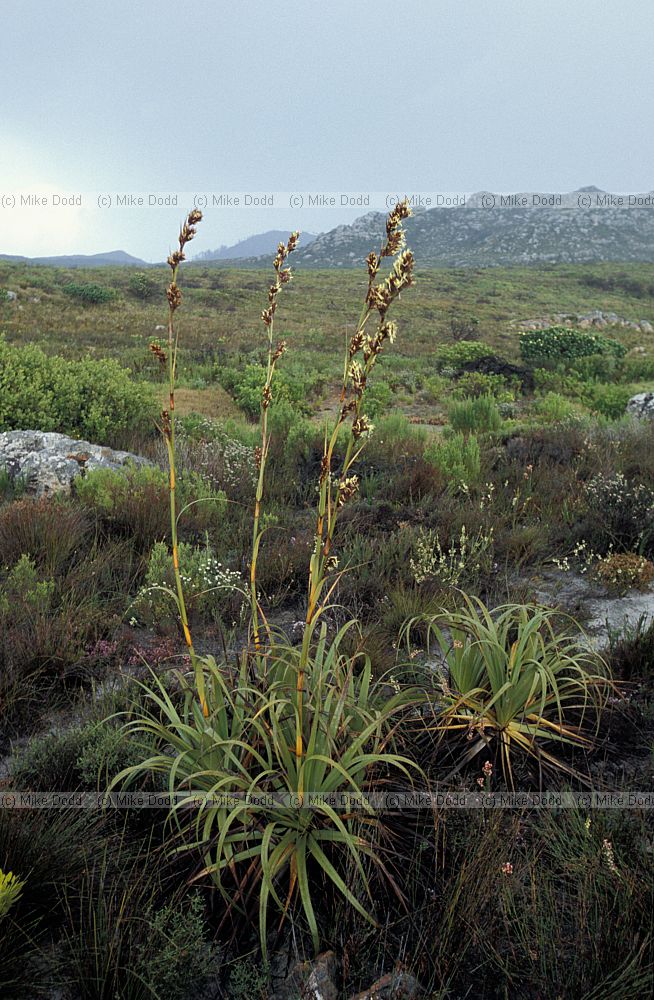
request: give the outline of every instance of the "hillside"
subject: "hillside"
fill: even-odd
[[[484,207],[485,193],[474,194],[463,206],[419,210],[406,224],[407,241],[421,265],[447,267],[526,265],[541,263],[578,263],[602,261],[647,262],[654,260],[654,207],[627,207],[610,204],[611,196],[592,187],[563,197],[561,206]],[[370,212],[349,225],[343,225],[317,237],[309,247],[298,251],[297,260],[314,267],[345,267],[359,264],[382,234],[385,217],[382,213]],[[577,206],[577,195],[584,195],[590,203],[590,208]],[[521,198],[531,202],[532,195],[516,195],[517,205]]]

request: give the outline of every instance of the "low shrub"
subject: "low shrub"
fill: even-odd
[[[642,483],[631,483],[621,472],[613,475],[597,475],[587,482],[584,489],[585,511],[581,528],[583,535],[592,548],[604,554],[611,548],[632,552],[642,549],[642,554],[648,555],[653,540],[651,531],[654,514],[654,491]]]
[[[632,389],[627,386],[595,384],[591,389],[589,394],[590,398],[589,404],[592,411],[612,420],[618,419],[624,416],[627,404],[633,393]]]
[[[60,432],[106,444],[115,443],[122,433],[144,429],[153,423],[156,409],[149,386],[132,382],[128,371],[113,360],[73,360],[47,355],[37,346],[13,347],[0,337],[0,430],[31,429]]]
[[[93,540],[94,525],[87,512],[77,507],[65,499],[57,497],[44,497],[39,499],[22,498],[0,509],[0,558],[4,566],[11,567],[24,555],[34,560],[39,568],[54,576],[61,575]]]
[[[548,423],[560,423],[569,420],[578,412],[577,407],[558,393],[554,392],[547,392],[544,396],[537,398],[534,402],[533,408],[539,419]]]
[[[437,346],[435,350],[435,360],[437,372],[441,372],[445,369],[452,369],[455,374],[461,365],[493,354],[492,348],[487,344],[480,341],[470,340],[468,341],[461,341],[451,344],[442,344]]]
[[[154,275],[144,272],[136,272],[131,274],[128,283],[128,289],[130,294],[140,301],[147,301],[152,299],[159,294],[160,288],[160,284]]]
[[[105,304],[112,301],[116,298],[116,294],[115,290],[93,283],[68,282],[61,287],[64,294],[73,299],[86,305],[94,305]]]
[[[466,434],[484,432],[492,432],[500,429],[502,421],[496,402],[491,395],[483,395],[476,398],[466,398],[451,403],[448,409],[448,418],[454,431]]]
[[[449,490],[458,490],[462,484],[466,486],[472,486],[478,482],[480,476],[481,460],[479,442],[474,434],[465,435],[461,433],[456,433],[449,437],[440,438],[435,437],[425,449],[424,456],[427,461],[439,470],[447,482]]]
[[[578,374],[583,381],[590,382],[609,382],[621,380],[622,373],[624,369],[624,361],[612,353],[604,353],[585,356],[573,359],[570,363],[570,369]]]
[[[25,478],[12,475],[6,468],[0,468],[0,505],[4,503],[12,501],[19,498],[24,494],[26,486]]]
[[[618,553],[609,555],[598,561],[594,568],[595,574],[604,585],[618,593],[623,593],[632,589],[646,590],[654,579],[654,563],[642,556],[632,553]]]
[[[512,402],[515,398],[515,392],[509,386],[508,382],[502,375],[488,374],[480,372],[465,372],[458,377],[453,394],[456,399],[475,398],[482,396],[488,396],[494,398],[498,403],[505,402]]]
[[[120,470],[102,469],[91,470],[86,476],[76,480],[75,491],[77,498],[84,507],[97,513],[109,528],[132,537],[140,552],[149,549],[154,543],[167,537],[170,531],[168,506],[168,474],[157,466],[133,465]],[[201,534],[208,530],[212,530],[222,523],[226,507],[225,493],[220,490],[214,490],[201,473],[186,471],[179,473],[176,484],[181,529]]]
[[[464,524],[458,537],[453,537],[443,546],[438,532],[433,530],[423,530],[419,532],[415,545],[415,551],[410,563],[415,582],[421,584],[427,581],[434,581],[444,588],[475,588],[481,576],[490,573],[493,561],[493,528],[486,532],[480,530],[474,535],[469,535]]]
[[[522,358],[527,362],[536,363],[546,360],[554,362],[600,354],[608,354],[621,359],[626,353],[626,348],[618,342],[596,333],[559,326],[553,326],[545,329],[523,333],[520,337],[520,350]]]
[[[160,906],[161,891],[152,851],[143,858],[123,848],[117,858],[102,856],[86,865],[78,888],[73,891],[64,886],[67,921],[61,940],[61,977],[81,1000],[107,1000],[114,997],[129,1000],[190,1000],[202,991],[214,959],[214,952],[207,940],[208,932],[202,903],[198,896],[183,901],[178,897]],[[119,862],[122,870],[115,870]]]
[[[393,397],[393,393],[389,384],[381,379],[377,379],[367,388],[366,395],[366,412],[371,420],[376,420],[388,411]]]
[[[609,634],[608,659],[614,676],[625,681],[638,681],[646,683],[651,687],[654,680],[654,620],[646,615],[641,615],[638,620],[632,623],[627,621],[624,627],[618,631],[613,630]]]
[[[125,741],[121,728],[108,721],[93,721],[33,737],[13,758],[11,766],[12,786],[18,789],[44,792],[54,790],[73,791],[102,789],[122,769],[137,763],[146,755],[146,748],[130,741]]]
[[[266,379],[266,368],[258,363],[247,362],[238,367],[220,367],[218,371],[219,382],[232,394],[237,404],[249,418],[253,420],[259,418],[263,386]],[[276,374],[273,407],[282,402],[290,404],[296,412],[307,414],[311,412],[310,397],[323,382],[323,378],[316,370],[310,370],[288,364]]]

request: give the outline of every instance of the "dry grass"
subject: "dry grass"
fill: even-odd
[[[176,389],[176,411],[180,417],[192,413],[211,418],[223,419],[240,418],[242,414],[229,394],[221,386],[213,385],[209,387],[200,389],[182,388]]]

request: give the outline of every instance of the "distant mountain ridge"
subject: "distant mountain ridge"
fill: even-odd
[[[482,191],[468,197],[464,203],[450,207],[418,207],[406,224],[407,240],[420,267],[478,267],[610,261],[623,262],[654,262],[654,191],[644,195],[645,203],[628,208],[618,202],[626,196],[614,195],[591,185],[562,196],[521,194],[502,196]],[[382,241],[386,215],[382,212],[371,212],[319,235],[304,233],[294,259],[296,264],[316,268],[361,266],[368,253]],[[277,242],[288,239],[288,230],[272,230],[197,255],[190,264],[225,266],[268,266]],[[102,254],[30,258],[0,254],[0,261],[42,264],[64,267],[132,266],[153,266],[120,250]],[[548,204],[546,199],[561,199],[564,204]],[[545,199],[539,204],[532,204],[533,197]]]
[[[192,259],[196,262],[206,262],[214,260],[229,260],[251,258],[272,254],[280,242],[287,242],[290,234],[288,230],[270,230],[263,233],[248,237],[231,246],[223,245],[216,249],[202,252]],[[316,239],[316,234],[301,232],[301,244],[306,246]]]
[[[542,263],[576,263],[602,261],[636,262],[654,262],[654,193],[647,194],[650,203],[638,208],[611,203],[620,198],[591,186],[561,197],[564,205],[531,204],[532,195],[514,195],[515,203],[500,205],[498,197],[482,191],[468,198],[464,205],[418,209],[405,225],[408,242],[419,266],[470,267],[520,265]],[[367,254],[383,238],[385,213],[371,212],[348,225],[338,227],[317,237],[310,246],[296,251],[296,264],[315,267],[343,267],[360,265]],[[575,203],[584,199],[590,202],[590,207]]]
[[[88,255],[79,254],[73,255],[65,255],[38,257],[33,258],[16,255],[0,254],[0,261],[11,263],[25,263],[56,267],[85,268],[108,266],[136,266],[145,267],[150,266],[146,262],[121,250]]]

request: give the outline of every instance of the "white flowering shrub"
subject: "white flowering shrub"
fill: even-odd
[[[413,556],[410,561],[413,578],[418,585],[428,581],[434,581],[444,587],[459,587],[464,584],[469,585],[485,573],[489,572],[492,566],[494,537],[492,527],[486,534],[480,529],[475,536],[469,536],[464,524],[458,537],[451,538],[444,548],[437,530],[422,530],[417,537]]]
[[[652,544],[652,520],[654,516],[654,491],[642,483],[630,483],[621,472],[611,476],[599,475],[593,477],[585,486],[584,495],[587,521],[585,535],[590,543],[604,553],[611,548],[635,550]]]
[[[242,581],[239,573],[223,565],[207,543],[203,548],[180,542],[179,549],[180,570],[189,612],[195,617],[217,622],[229,609],[233,613],[240,607]],[[132,624],[140,622],[147,624],[161,623],[176,617],[177,611],[173,596],[175,584],[170,551],[165,543],[159,542],[154,545],[149,557],[145,583],[130,607],[128,616]]]

